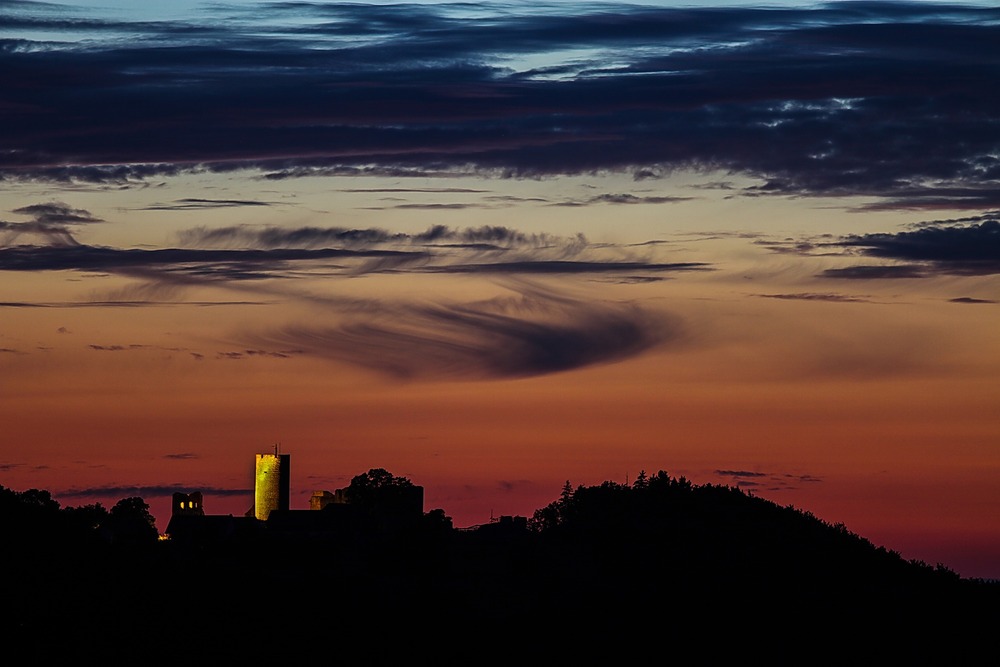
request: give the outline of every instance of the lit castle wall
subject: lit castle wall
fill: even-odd
[[[254,509],[254,514],[257,519],[266,521],[271,511],[276,509],[289,510],[290,476],[290,454],[274,454],[256,454],[256,461]]]

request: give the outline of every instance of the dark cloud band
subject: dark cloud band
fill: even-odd
[[[849,237],[839,242],[840,246],[859,250],[867,256],[910,262],[924,262],[924,266],[912,264],[879,267],[865,266],[828,270],[825,274],[837,277],[865,277],[866,272],[872,277],[916,277],[929,273],[941,273],[955,275],[986,275],[1000,273],[1000,220],[994,212],[980,217],[981,222],[950,224],[932,223],[914,230],[894,233],[875,233]]]
[[[981,206],[1000,200],[1000,9],[970,5],[903,2],[895,3],[833,3],[808,9],[723,7],[677,9],[628,5],[505,5],[502,13],[486,5],[394,5],[279,3],[237,22],[127,23],[94,19],[68,21],[40,11],[34,17],[0,7],[0,18],[27,35],[72,29],[92,36],[88,43],[13,39],[0,44],[0,89],[4,90],[5,145],[0,153],[1,177],[114,182],[197,169],[258,169],[275,178],[311,174],[460,172],[464,170],[519,176],[632,169],[638,179],[684,167],[738,171],[763,180],[751,194],[876,195],[889,207]]]

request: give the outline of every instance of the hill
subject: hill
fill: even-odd
[[[634,659],[669,655],[729,657],[753,662],[765,650],[768,664],[801,664],[803,649],[811,654],[806,664],[833,664],[851,656],[916,664],[967,664],[990,645],[1000,609],[1000,584],[963,578],[946,568],[908,560],[839,526],[729,487],[693,484],[661,472],[627,486],[610,482],[573,489],[568,482],[560,497],[528,518],[512,518],[472,530],[453,530],[438,509],[412,524],[340,534],[268,532],[191,548],[149,538],[141,499],[125,499],[109,511],[101,507],[63,508],[44,491],[13,492],[0,486],[0,509],[8,519],[4,538],[8,569],[4,646],[21,648],[27,665],[99,656],[95,664],[173,664],[272,657],[329,664],[360,650],[386,658],[467,658],[469,641],[495,658],[555,650],[561,658],[589,663],[598,656],[620,654]]]

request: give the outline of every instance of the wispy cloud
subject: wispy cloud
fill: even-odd
[[[453,228],[438,224],[418,233],[394,232],[377,228],[304,227],[294,228],[238,226],[188,229],[179,235],[180,244],[188,247],[153,249],[123,249],[82,245],[64,246],[21,246],[0,248],[0,271],[45,271],[58,270],[99,271],[132,277],[142,281],[81,305],[117,306],[178,303],[181,289],[205,284],[224,285],[278,278],[291,280],[314,271],[346,277],[389,272],[480,274],[592,274],[636,281],[656,279],[657,274],[713,269],[704,262],[658,262],[637,254],[633,246],[593,245],[582,234],[560,236],[544,233],[526,233],[504,226]],[[12,302],[0,305],[50,307],[58,304],[33,304]],[[211,306],[229,302],[199,302]]]
[[[290,325],[250,337],[271,347],[286,347],[303,350],[307,354],[338,360],[403,379],[463,378],[478,379],[511,378],[555,373],[628,358],[684,337],[678,319],[644,310],[632,305],[581,300],[522,283],[519,297],[467,304],[383,304],[336,326]]]
[[[228,306],[265,305],[269,302],[259,301],[131,301],[125,300],[105,301],[85,301],[35,303],[31,302],[0,302],[0,308],[63,308],[67,309],[90,308],[131,308],[155,306],[161,307],[184,306],[209,307]],[[58,327],[57,332],[63,334],[72,333],[67,327]]]
[[[316,249],[288,248],[264,250],[196,249],[177,248],[155,249],[125,249],[79,245],[71,247],[24,247],[0,248],[0,270],[17,271],[74,270],[126,273],[144,269],[159,269],[164,273],[171,272],[175,277],[191,276],[206,280],[213,278],[228,280],[250,280],[268,277],[268,271],[279,271],[288,262],[300,262],[381,258],[406,255],[414,259],[424,256],[421,252],[402,253],[398,251],[373,249],[362,251],[340,248],[320,248]]]
[[[675,196],[634,195],[629,193],[608,193],[580,200],[573,200],[553,203],[554,206],[587,206],[597,204],[613,204],[624,205],[677,203],[691,200],[691,197]]]
[[[949,299],[949,302],[955,303],[972,304],[994,304],[998,302],[990,299],[984,299],[969,297],[958,297],[956,298]]]
[[[303,354],[304,350],[283,350],[273,351],[257,349],[247,349],[238,351],[227,351],[217,352],[216,358],[223,359],[237,360],[258,357],[263,357],[287,359],[297,355]]]
[[[15,209],[14,212],[32,216],[36,222],[44,224],[70,225],[103,222],[100,218],[93,216],[90,212],[83,209],[75,209],[61,202],[53,202],[51,203],[31,205]]]
[[[377,187],[370,188],[342,188],[337,191],[341,192],[354,193],[404,193],[411,194],[415,193],[436,194],[480,194],[492,192],[488,190],[452,187],[428,188]]]
[[[726,470],[718,469],[714,471],[716,475],[736,477],[767,477],[766,473],[738,470]]]
[[[272,206],[274,203],[254,200],[232,200],[228,199],[224,200],[193,198],[182,198],[169,203],[154,204],[149,206],[143,207],[139,210],[178,210],[182,211],[189,210],[224,208],[253,207],[263,207]]]
[[[564,237],[543,233],[527,233],[505,226],[489,226],[454,228],[444,225],[434,225],[422,232],[415,233],[395,232],[379,228],[354,228],[313,226],[292,228],[272,226],[256,226],[241,225],[214,228],[200,227],[181,231],[178,237],[180,245],[204,248],[283,249],[298,248],[309,249],[339,247],[358,249],[413,246],[426,246],[463,244],[498,249],[557,249],[560,256],[577,254],[589,244],[582,234]]]
[[[864,297],[832,293],[780,293],[776,294],[759,294],[753,295],[758,297],[785,300],[822,301],[838,303],[870,303],[871,301],[868,297]]]
[[[452,273],[508,273],[531,274],[591,274],[616,273],[636,271],[663,272],[709,270],[709,264],[695,262],[673,263],[658,263],[634,261],[584,261],[562,260],[526,260],[520,261],[495,262],[474,264],[455,264],[438,267],[425,267],[420,270],[427,272]]]
[[[799,474],[718,469],[714,471],[715,475],[726,478],[731,478],[737,487],[750,490],[779,491],[785,491],[800,488],[802,484],[822,482],[822,478],[809,474]]]
[[[917,265],[857,265],[848,267],[827,269],[822,272],[823,277],[840,279],[861,280],[906,279],[923,278],[928,275],[924,267]]]
[[[107,485],[93,487],[73,488],[52,492],[57,498],[78,499],[86,499],[141,497],[145,498],[171,496],[176,492],[186,493],[197,490],[207,495],[232,497],[252,495],[254,489],[232,489],[207,486],[157,485],[136,486],[132,485]]]
[[[0,221],[0,247],[19,241],[24,237],[40,239],[44,242],[58,246],[74,246],[78,244],[70,228],[76,225],[104,222],[84,209],[76,209],[60,202],[53,202],[26,206],[14,209],[14,213],[30,216],[33,220],[26,222],[12,222]]]

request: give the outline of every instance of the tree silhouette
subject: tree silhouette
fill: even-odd
[[[415,488],[410,479],[395,476],[383,468],[374,468],[353,478],[346,490],[347,497],[351,504],[373,507],[392,503],[398,500],[407,490]]]
[[[446,534],[453,529],[453,522],[451,517],[447,516],[443,509],[437,508],[424,514],[423,522],[423,526],[428,533],[436,535]]]
[[[103,523],[101,528],[112,543],[131,546],[140,546],[155,543],[158,537],[155,521],[149,510],[149,505],[140,497],[128,497],[120,500],[111,508],[107,520]]]

